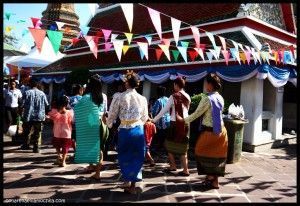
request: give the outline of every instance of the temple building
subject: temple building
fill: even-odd
[[[76,38],[80,31],[79,25],[80,25],[79,21],[79,17],[75,12],[74,4],[68,3],[48,3],[46,10],[42,12],[42,17],[41,19],[42,23],[42,27],[43,29],[47,29],[49,25],[54,24],[55,24],[55,20],[66,24],[61,28],[65,28],[68,27],[71,29],[66,32],[64,32],[62,41],[60,49],[60,52],[63,52],[66,45],[68,45],[72,43],[72,38]]]
[[[295,95],[296,94],[297,76],[296,63],[292,61],[284,63],[276,63],[274,58],[270,57],[270,65],[265,62],[255,64],[252,57],[249,65],[245,62],[240,64],[234,58],[230,58],[227,66],[222,55],[217,59],[203,61],[200,56],[194,57],[188,56],[187,64],[179,54],[177,62],[172,57],[170,62],[163,53],[161,57],[157,62],[156,53],[157,45],[160,41],[146,8],[134,3],[134,16],[132,32],[134,35],[129,49],[120,62],[113,48],[105,53],[104,40],[100,39],[98,46],[98,59],[95,58],[84,38],[76,44],[65,50],[66,56],[62,59],[47,66],[34,73],[42,81],[52,84],[65,80],[72,71],[88,69],[91,73],[99,73],[104,83],[104,91],[111,98],[126,70],[134,70],[140,75],[142,82],[141,87],[137,90],[149,100],[156,97],[156,86],[161,85],[166,86],[170,95],[172,88],[172,80],[183,75],[187,77],[186,91],[191,95],[203,92],[203,79],[208,73],[213,72],[217,73],[223,81],[223,87],[221,93],[227,105],[233,103],[237,105],[243,105],[249,123],[245,125],[243,150],[254,152],[264,148],[275,146],[296,138],[283,135],[284,131],[297,130],[296,113],[297,107]],[[252,47],[258,50],[269,48],[276,50],[292,46],[296,48],[297,42],[295,16],[292,4],[261,4],[257,3],[245,4],[234,3],[206,4],[145,3],[144,5],[202,29],[244,45]],[[119,4],[100,4],[95,16],[90,20],[88,26],[92,28],[87,35],[95,35],[102,29],[108,29],[119,36],[115,38],[127,41],[125,35],[121,32],[129,32],[126,20]],[[171,40],[170,45],[170,50],[176,50],[170,18],[161,14],[162,38]],[[141,59],[138,46],[135,42],[147,42],[142,34],[148,34],[154,38],[148,52],[149,60]],[[194,39],[190,26],[182,23],[179,37],[179,41],[187,41],[194,45]],[[200,38],[201,44],[206,44],[206,49],[213,49],[212,44],[206,33],[200,30]],[[226,41],[227,48],[234,48],[232,41]],[[222,46],[220,39],[215,38],[216,45]]]

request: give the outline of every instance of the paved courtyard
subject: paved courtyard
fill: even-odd
[[[167,158],[161,155],[156,158],[157,164],[155,168],[143,167],[143,174],[144,180],[138,186],[142,188],[143,192],[136,195],[126,194],[118,187],[120,176],[119,169],[115,161],[117,155],[113,152],[109,153],[108,161],[105,161],[105,167],[103,172],[101,172],[101,181],[97,181],[90,178],[91,174],[84,174],[83,171],[87,164],[68,164],[64,169],[52,164],[56,159],[55,151],[50,144],[50,135],[44,135],[43,146],[40,154],[35,154],[30,151],[18,150],[18,146],[10,145],[10,137],[4,136],[4,201],[8,202],[25,201],[37,199],[49,199],[46,201],[67,202],[177,202],[181,203],[186,202],[243,202],[247,203],[254,202],[296,202],[297,197],[296,186],[296,144],[284,148],[274,149],[264,153],[251,153],[243,152],[241,161],[234,164],[228,164],[226,168],[226,176],[220,179],[220,190],[200,191],[197,187],[198,183],[204,179],[204,176],[198,176],[195,161],[190,161],[189,166],[191,175],[188,177],[179,177],[175,175],[167,175],[162,172],[163,168],[167,167]],[[73,151],[69,154],[73,155]]]

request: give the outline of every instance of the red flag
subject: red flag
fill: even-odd
[[[160,49],[155,49],[156,51],[156,55],[158,62],[161,56],[163,51]]]
[[[194,50],[190,50],[192,51],[188,51],[188,53],[192,61],[194,61],[197,56],[198,56],[198,52]]]
[[[170,39],[167,39],[163,38],[162,40],[166,46],[167,45],[170,46]]]
[[[103,35],[104,34],[100,31],[97,31],[96,34],[97,37],[102,37]]]
[[[36,28],[37,24],[37,23],[40,19],[39,18],[35,18],[31,17],[32,22],[33,24],[33,28]]]
[[[72,41],[73,46],[74,45],[81,40],[78,38],[73,38]]]
[[[36,46],[39,51],[40,53],[41,51],[44,39],[46,35],[46,30],[40,29],[29,28],[29,30],[31,33],[34,39]]]
[[[228,65],[228,61],[230,56],[230,52],[227,50],[223,50],[221,51],[225,60],[227,67]]]
[[[97,45],[98,47],[99,37],[97,36],[93,36],[93,41],[94,39],[95,45]]]
[[[205,51],[206,45],[207,44],[200,44],[200,48],[204,51]]]

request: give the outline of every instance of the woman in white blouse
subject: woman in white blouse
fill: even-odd
[[[111,106],[109,112],[107,122],[108,127],[111,128],[114,121],[119,117],[121,122],[119,127],[118,138],[118,146],[117,150],[118,154],[118,161],[120,165],[122,176],[125,182],[123,186],[125,191],[135,195],[136,192],[135,183],[142,180],[142,173],[141,169],[143,165],[145,154],[146,149],[145,144],[144,133],[144,129],[143,127],[148,118],[148,109],[147,102],[146,98],[136,92],[135,88],[139,86],[139,81],[138,76],[134,73],[128,71],[125,77],[125,86],[127,90],[116,97]]]
[[[170,163],[170,167],[164,171],[168,173],[172,171],[176,171],[176,165],[174,155],[181,155],[181,162],[183,166],[183,171],[179,172],[178,175],[183,176],[189,176],[188,165],[187,153],[188,149],[189,141],[188,133],[189,129],[188,125],[186,125],[181,121],[177,121],[176,114],[184,118],[188,116],[188,112],[191,100],[190,96],[184,91],[185,83],[185,77],[178,77],[174,82],[174,93],[170,97],[166,105],[153,120],[154,123],[158,121],[164,114],[171,111],[171,124],[169,128],[169,133],[165,141],[165,146],[167,150]]]

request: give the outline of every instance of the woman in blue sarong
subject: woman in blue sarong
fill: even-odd
[[[115,119],[119,118],[121,122],[119,127],[118,138],[118,162],[119,162],[123,180],[125,181],[125,184],[123,185],[124,191],[132,194],[136,193],[135,183],[142,180],[142,168],[144,160],[146,148],[144,136],[144,125],[148,118],[148,112],[147,101],[145,97],[137,93],[135,89],[139,86],[139,81],[138,77],[135,73],[127,71],[127,73],[125,76],[125,83],[126,91],[117,96],[115,100],[111,105],[107,121],[107,125],[111,128]]]

